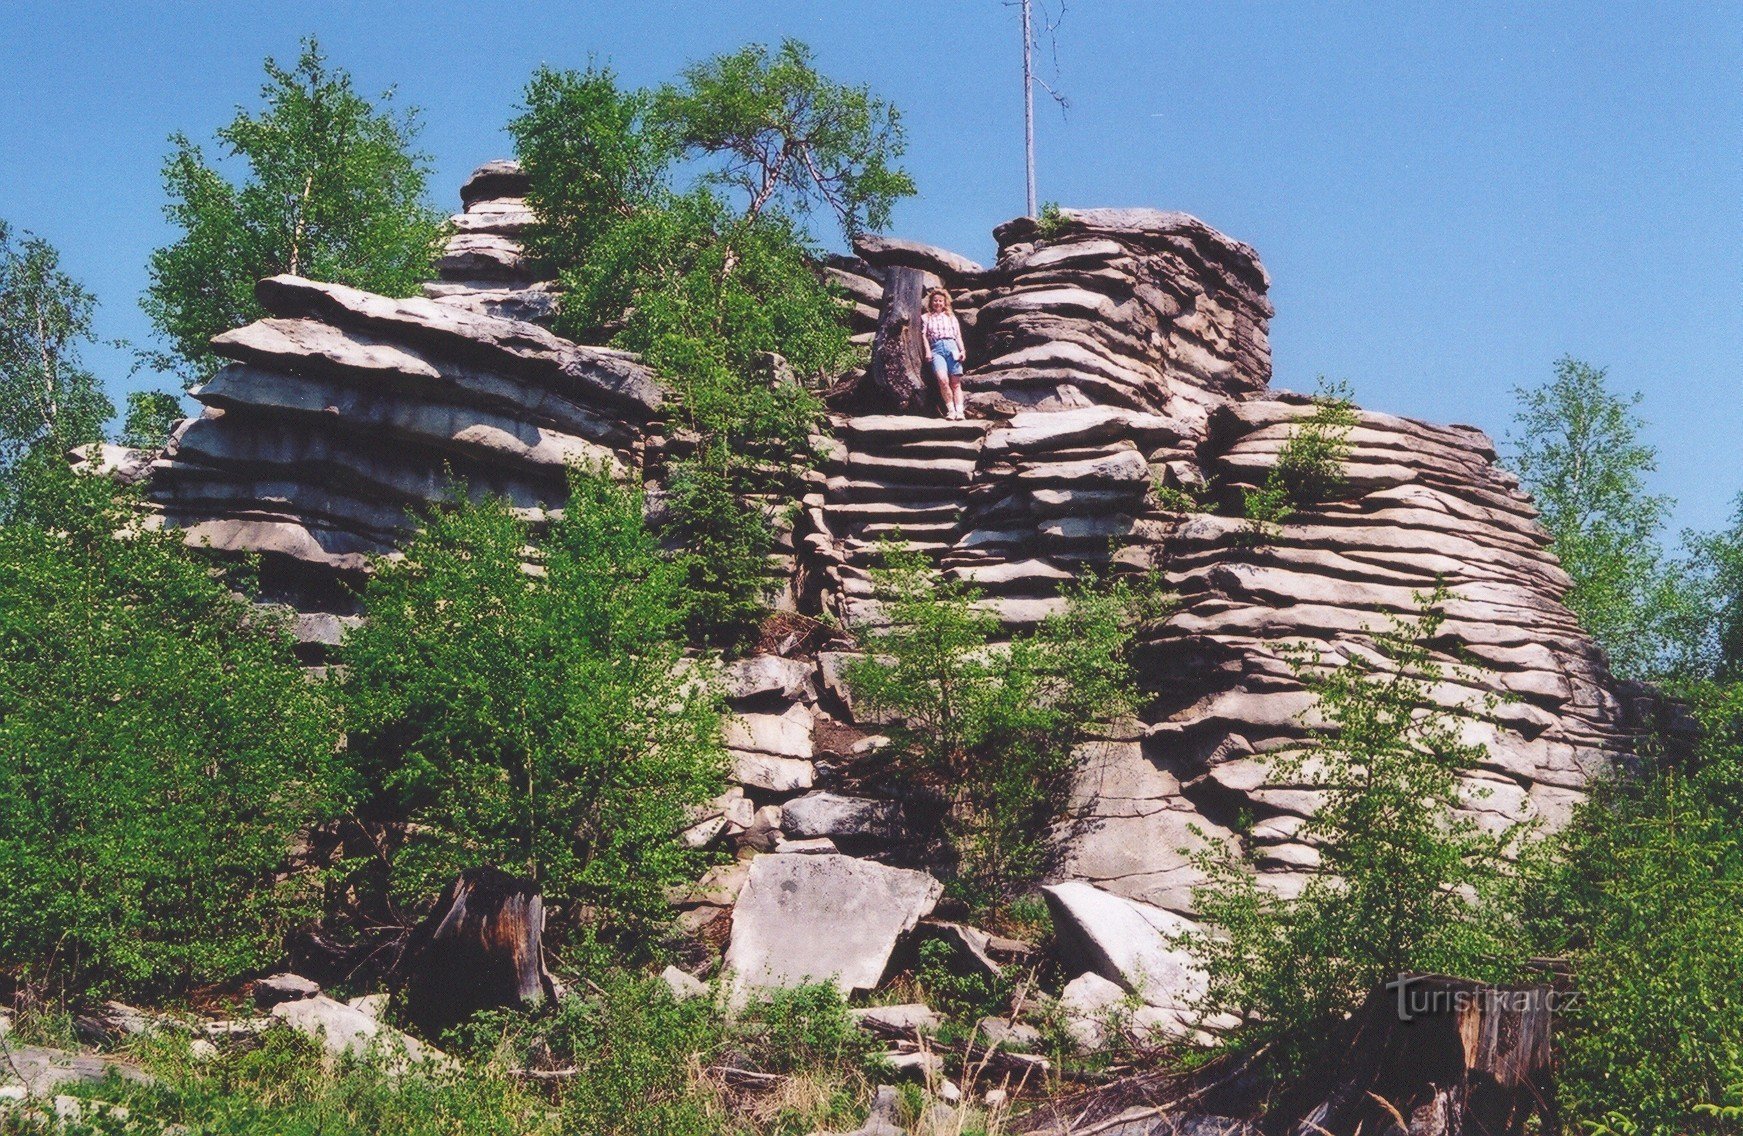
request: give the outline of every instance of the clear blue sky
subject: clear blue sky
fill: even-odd
[[[1540,383],[1563,352],[1609,367],[1618,386],[1640,390],[1662,460],[1655,489],[1678,497],[1677,525],[1718,525],[1743,479],[1743,4],[1731,3],[1150,3],[1073,0],[1058,32],[1058,75],[1044,52],[1044,73],[1071,97],[1069,112],[1038,104],[1041,197],[1070,205],[1149,205],[1187,210],[1258,248],[1273,277],[1276,385],[1309,390],[1319,374],[1349,379],[1364,406],[1505,432],[1515,385]],[[173,238],[162,219],[158,168],[171,130],[205,138],[243,103],[254,105],[264,55],[293,59],[299,35],[313,31],[367,91],[397,85],[402,100],[423,107],[439,203],[457,208],[457,184],[476,163],[509,152],[503,128],[533,67],[609,60],[630,83],[658,83],[695,58],[792,34],[813,44],[827,73],[873,87],[903,108],[920,197],[898,207],[895,231],[989,258],[992,225],[1023,211],[1016,10],[997,0],[829,3],[751,0],[585,3],[96,3],[13,1],[0,8],[0,216],[57,243],[69,269],[101,298],[100,332],[145,341],[150,332],[137,307],[148,252]],[[93,361],[124,390],[125,356],[97,351]]]

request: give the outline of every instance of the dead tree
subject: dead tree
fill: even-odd
[[[1552,987],[1546,986],[1496,987],[1441,975],[1410,975],[1375,989],[1354,1019],[1350,1044],[1338,1065],[1331,1092],[1304,1115],[1295,1129],[1296,1136],[1351,1136],[1358,1131],[1383,1136],[1522,1136],[1529,1117],[1538,1116],[1545,1134],[1558,1131],[1551,1076]]]
[[[883,307],[872,347],[869,378],[874,388],[902,413],[917,413],[929,406],[931,395],[926,371],[927,361],[921,317],[927,291],[938,284],[936,277],[921,270],[902,267],[888,267],[885,285]]]
[[[467,869],[445,888],[431,913],[412,931],[396,971],[409,1021],[431,1038],[482,1009],[533,1005],[555,996],[555,988],[544,963],[542,940],[544,917],[542,897],[536,885],[490,866]]]

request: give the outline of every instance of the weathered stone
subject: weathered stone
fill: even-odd
[[[791,706],[784,714],[748,713],[736,715],[728,721],[725,737],[726,744],[735,749],[754,751],[779,756],[809,760],[814,754],[812,741],[813,713],[802,704]]]
[[[282,1002],[271,1009],[271,1016],[289,1027],[318,1041],[330,1056],[361,1056],[377,1049],[389,1056],[391,1067],[403,1069],[414,1063],[429,1060],[444,1064],[449,1060],[438,1051],[356,1009],[322,995]]]
[[[890,1034],[908,1033],[919,1034],[934,1034],[944,1021],[943,1016],[924,1004],[918,1003],[855,1008],[848,1011],[851,1017],[864,1026]]]
[[[708,991],[706,985],[698,979],[674,966],[668,965],[661,973],[660,977],[671,992],[674,1000],[683,1001],[706,996]]]
[[[743,750],[732,750],[732,778],[744,786],[777,793],[788,793],[811,788],[815,781],[815,767],[811,761]]]
[[[787,802],[783,811],[783,825],[788,834],[797,838],[829,837],[833,838],[850,837],[889,839],[901,834],[901,806],[897,802],[845,796],[823,791],[808,793]]]
[[[986,271],[982,266],[956,253],[903,238],[862,233],[853,240],[854,252],[872,265],[906,267],[934,273],[952,285],[960,286],[971,282]]]
[[[1153,1005],[1167,1007],[1187,1006],[1202,995],[1206,983],[1187,950],[1172,939],[1194,929],[1193,924],[1173,913],[1119,897],[1086,883],[1071,881],[1043,887],[1065,956]]]
[[[821,981],[833,982],[843,993],[876,988],[899,939],[929,913],[942,892],[942,886],[929,875],[841,855],[770,855],[757,856],[733,913],[733,931],[724,963],[740,1001],[756,990]]]
[[[770,694],[789,700],[799,700],[807,694],[813,669],[805,661],[767,654],[757,654],[727,664],[723,671],[723,689],[728,699],[743,700]]]
[[[252,995],[256,1005],[262,1009],[267,1009],[285,1002],[314,997],[322,993],[320,984],[297,974],[286,972],[259,979],[252,984]]]

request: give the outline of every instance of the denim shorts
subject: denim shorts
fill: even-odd
[[[954,340],[937,340],[931,346],[931,363],[935,372],[942,366],[948,375],[959,376],[964,372],[960,359],[960,349]]]

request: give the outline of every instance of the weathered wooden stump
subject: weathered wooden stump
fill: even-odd
[[[905,413],[917,413],[929,407],[932,397],[921,318],[926,292],[939,283],[935,276],[917,269],[890,266],[887,272],[883,307],[873,343],[868,377],[876,390],[896,409]]]
[[[542,898],[535,884],[489,866],[464,870],[443,892],[429,916],[413,930],[396,969],[408,1020],[432,1038],[482,1009],[534,1005],[555,995],[555,987],[544,964],[542,940],[544,917]]]
[[[1379,1136],[1521,1136],[1533,1114],[1542,1121],[1542,1132],[1555,1133],[1558,1125],[1551,1076],[1552,987],[1542,985],[1498,987],[1440,975],[1410,975],[1375,989],[1354,1019],[1350,1045],[1338,1066],[1330,1094],[1304,1115],[1295,1129],[1296,1136],[1351,1136],[1358,1131]]]

